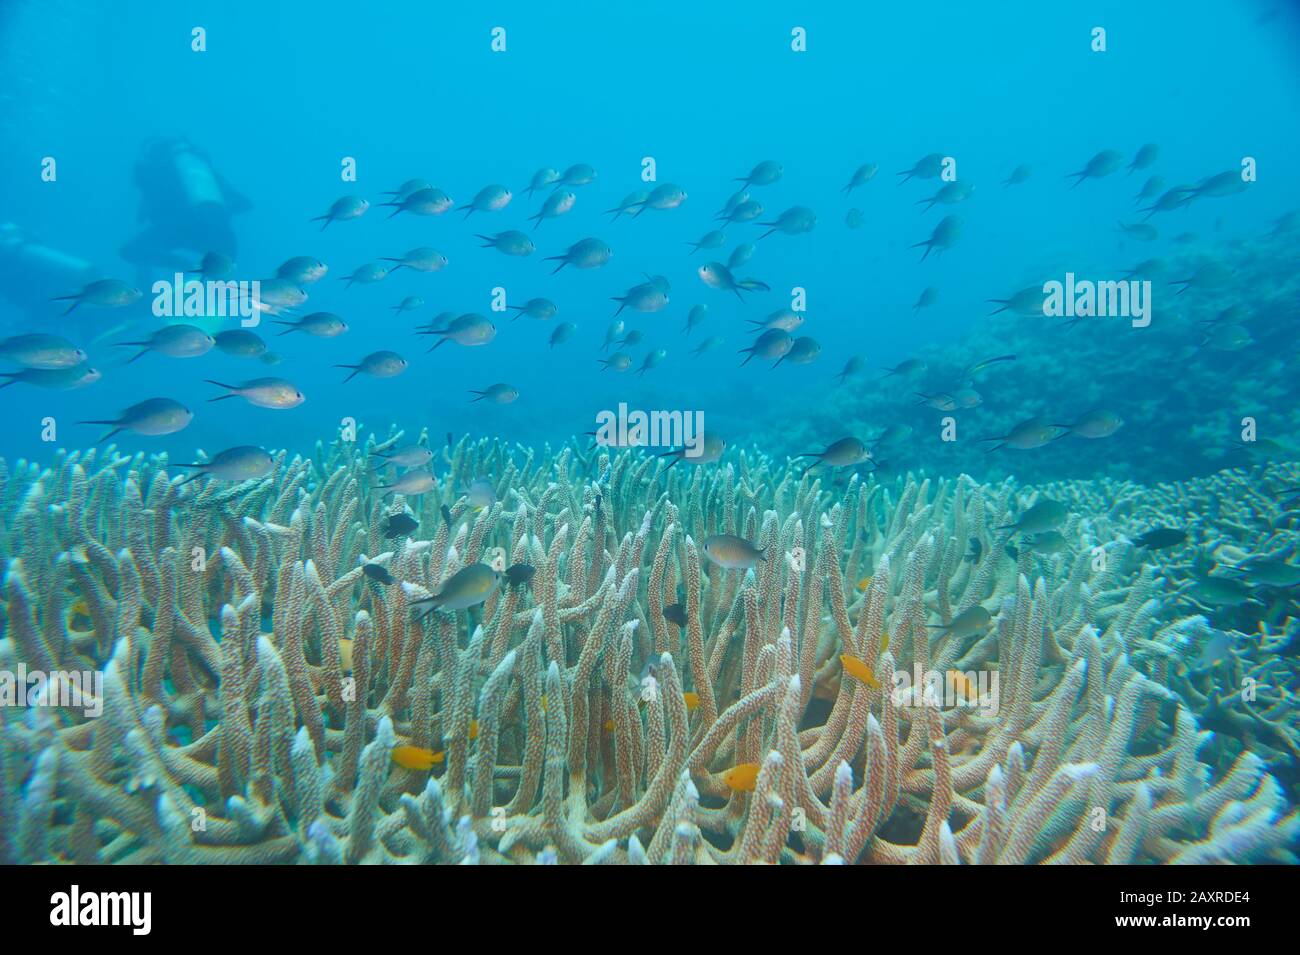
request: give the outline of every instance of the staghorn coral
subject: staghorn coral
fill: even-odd
[[[484,439],[447,449],[442,487],[418,501],[379,497],[366,470],[367,453],[399,441],[397,433],[364,448],[341,440],[298,459],[281,454],[270,477],[240,485],[180,485],[161,456],[62,453],[52,467],[0,467],[0,528],[6,609],[0,667],[102,672],[101,717],[53,705],[0,708],[0,859],[10,862],[325,863],[947,863],[1292,861],[1300,820],[1262,757],[1249,749],[1201,763],[1211,744],[1196,715],[1209,698],[1165,664],[1191,625],[1167,620],[1168,569],[1144,562],[1125,537],[1143,530],[1145,513],[1223,490],[1184,483],[1176,491],[1082,485],[1043,489],[1071,501],[1070,537],[1109,555],[1005,556],[1006,524],[1024,503],[1017,487],[911,476],[888,483],[852,479],[839,488],[752,451],[731,452],[722,465],[672,468],[645,453],[517,448]],[[530,588],[504,588],[475,610],[412,619],[409,604],[494,548],[537,569]],[[928,684],[895,693],[896,676],[954,670],[997,675],[996,708],[955,704]],[[700,542],[713,533],[743,534],[768,555],[751,571],[728,571],[704,562]],[[994,628],[970,640],[932,630],[977,604],[995,613]],[[500,501],[475,513],[446,490],[488,474]],[[390,756],[399,743],[440,750],[434,773],[402,768]],[[409,506],[420,521],[416,540],[385,540],[384,517]],[[406,585],[384,588],[367,582],[359,562],[379,559]],[[723,772],[743,762],[759,766],[752,793],[731,790]],[[878,688],[842,673],[839,654],[855,655],[875,671]],[[1289,693],[1273,693],[1268,719],[1294,726]],[[662,616],[672,602],[685,607],[684,628]],[[981,542],[981,558],[965,560],[970,538]]]

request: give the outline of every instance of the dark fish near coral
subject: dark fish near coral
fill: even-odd
[[[398,582],[384,566],[378,563],[371,562],[363,565],[362,569],[365,576],[375,582],[385,585],[391,585]]]
[[[797,457],[811,457],[817,459],[805,469],[805,473],[818,465],[825,465],[829,467],[847,467],[865,463],[871,459],[872,453],[862,441],[850,436],[835,441],[819,452],[809,452],[798,455]]]
[[[1300,565],[1292,564],[1283,559],[1275,558],[1251,559],[1224,569],[1240,573],[1252,583],[1278,588],[1288,588],[1300,585]]]
[[[1187,530],[1165,527],[1156,527],[1134,538],[1134,543],[1139,547],[1150,550],[1159,550],[1166,549],[1183,544],[1187,538]]]
[[[437,594],[411,602],[410,606],[416,619],[421,618],[438,609],[450,611],[463,610],[483,603],[499,588],[503,575],[486,564],[476,563],[463,568],[450,577]]]
[[[676,602],[663,607],[663,616],[669,622],[679,627],[685,627],[687,624],[687,617],[685,608],[681,603]]]
[[[504,572],[504,576],[508,585],[512,587],[528,587],[536,572],[536,567],[526,563],[516,563],[507,568]]]
[[[983,546],[981,541],[976,537],[971,537],[969,541],[969,550],[964,559],[973,563],[978,562],[982,555],[983,551]]]
[[[385,520],[382,532],[385,539],[394,539],[412,534],[419,526],[418,521],[408,513],[403,512],[391,515]]]

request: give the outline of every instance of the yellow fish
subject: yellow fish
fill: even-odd
[[[697,693],[686,691],[683,696],[687,711],[694,711],[700,704],[700,699]]]
[[[344,673],[350,673],[353,668],[353,640],[346,638],[340,638],[339,643],[341,662],[341,668]]]
[[[471,742],[476,739],[479,733],[479,724],[477,720],[471,720],[468,737]]]
[[[844,653],[839,657],[845,671],[873,689],[879,689],[880,685],[871,668],[860,659]]]
[[[606,732],[613,732],[615,728],[615,724],[613,719],[607,719],[604,724],[604,728]]]
[[[745,792],[753,792],[756,787],[756,782],[760,766],[756,763],[743,763],[732,768],[723,773],[723,781],[732,791]]]
[[[857,581],[856,588],[858,592],[865,592],[871,585],[873,578],[872,576],[866,576]]]
[[[889,649],[890,639],[888,631],[882,631],[882,638],[880,652],[883,653]]]
[[[415,770],[428,771],[435,765],[442,763],[445,757],[443,752],[407,745],[394,747],[391,753],[392,761],[403,768]]]
[[[977,700],[977,690],[974,684],[960,672],[955,670],[949,670],[946,674],[950,684],[964,701],[971,702]]]

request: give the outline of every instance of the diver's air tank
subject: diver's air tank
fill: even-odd
[[[170,157],[176,176],[177,182],[188,203],[193,210],[200,213],[208,213],[226,210],[226,199],[213,168],[207,158],[186,142],[175,142],[170,146]]]

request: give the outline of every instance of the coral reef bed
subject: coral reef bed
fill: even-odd
[[[1290,511],[1272,492],[1300,484],[1300,468],[1287,464],[1151,488],[1110,480],[1029,487],[917,476],[839,480],[743,449],[697,467],[635,451],[516,448],[486,439],[449,447],[437,490],[409,499],[377,491],[368,455],[401,442],[393,435],[319,446],[311,458],[279,456],[271,477],[240,484],[180,483],[162,457],[106,451],[61,454],[53,465],[4,464],[0,508],[5,613],[0,668],[103,672],[99,717],[39,699],[0,710],[0,861],[101,863],[1151,863],[1295,861],[1296,666],[1290,592],[1255,587],[1239,602],[1212,601],[1213,562],[1263,560],[1287,542]],[[527,585],[509,581],[472,609],[413,615],[411,605],[473,562],[536,568]],[[1041,554],[1007,526],[1044,498],[1065,504],[1064,548]],[[727,569],[708,559],[706,539],[738,534],[765,551],[752,568]],[[1186,543],[1153,553],[1133,541],[1156,524],[1189,527]],[[477,510],[456,490],[488,475],[498,499]],[[411,538],[386,538],[387,516],[408,510],[420,523]],[[1207,642],[1230,637],[1228,651],[1205,668],[1195,665]],[[963,702],[951,690],[966,678],[993,692]],[[378,561],[401,583],[383,585],[363,570]],[[988,611],[987,626],[966,627],[976,606]],[[428,754],[427,765],[409,769],[404,751]]]

